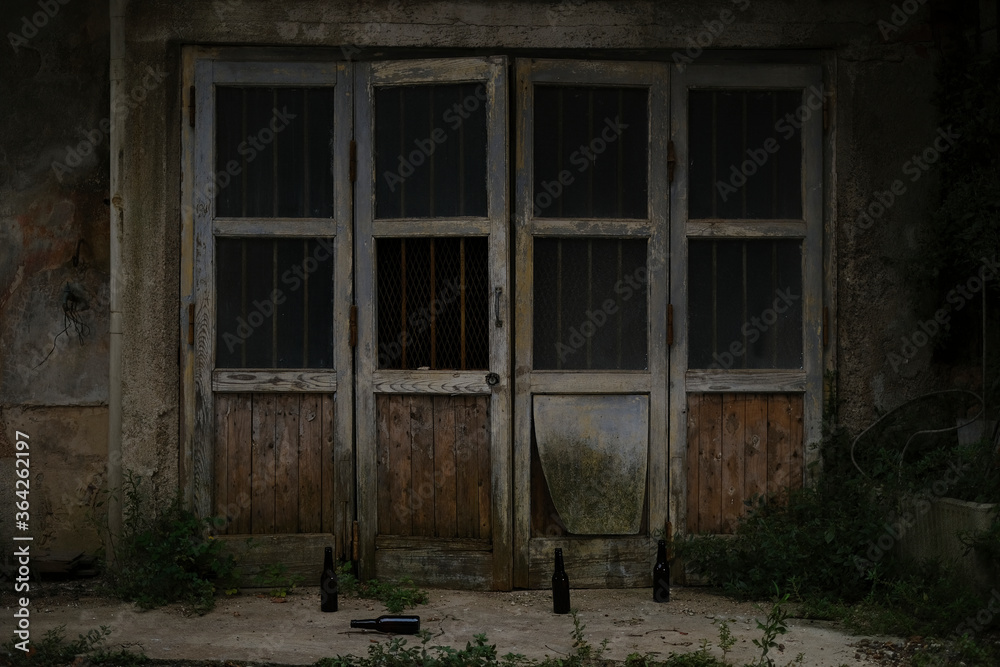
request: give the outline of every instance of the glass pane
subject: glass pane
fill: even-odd
[[[461,84],[385,87],[375,90],[375,125],[376,217],[383,218],[487,216],[487,105],[485,84],[479,83]]]
[[[534,368],[544,370],[642,370],[647,368],[647,302],[648,294],[646,240],[535,238],[534,243]]]
[[[216,169],[212,182],[199,185],[197,192],[198,200],[206,200],[214,191],[217,217],[333,217],[333,186],[332,163],[334,92],[332,88],[279,88],[219,86],[216,91]]]
[[[690,219],[801,219],[801,119],[804,112],[797,114],[800,109],[812,110],[802,105],[802,91],[689,91],[689,215]]]
[[[689,368],[802,369],[802,291],[801,242],[797,240],[691,240],[689,247]]]
[[[453,369],[464,370],[487,369],[489,365],[489,343],[490,311],[488,263],[488,241],[486,237],[444,238],[380,238],[376,240],[379,367],[389,369]]]
[[[217,317],[216,368],[332,368],[333,302],[333,239],[323,238],[277,240],[258,238],[216,238]]]
[[[594,218],[630,218],[643,219],[647,218],[648,160],[648,90],[643,88],[536,86],[534,114],[534,173],[533,194],[535,217]]]

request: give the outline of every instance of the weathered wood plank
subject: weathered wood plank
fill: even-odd
[[[478,455],[472,418],[476,399],[472,397],[465,397],[456,400],[456,486],[457,508],[456,512],[458,537],[465,538],[479,537],[478,478]]]
[[[379,85],[402,84],[476,81],[488,79],[493,65],[481,58],[463,58],[461,59],[429,59],[403,60],[379,62],[372,65],[372,82]]]
[[[213,231],[216,237],[223,236],[245,237],[250,236],[286,237],[331,237],[331,221],[327,218],[214,218],[213,225]]]
[[[375,552],[376,560],[376,577],[394,579],[404,572],[417,586],[444,587],[452,589],[479,590],[491,590],[493,580],[493,553],[489,551],[463,551],[429,549],[379,549]]]
[[[568,372],[558,371],[532,371],[526,379],[530,384],[532,393],[602,394],[639,393],[649,393],[651,386],[650,375],[643,373],[624,373],[608,371],[588,372],[586,376],[586,382],[583,382],[579,371]]]
[[[485,379],[486,371],[412,371],[380,370],[373,372],[373,389],[376,393],[425,394],[445,394],[449,395],[466,394],[488,394],[491,390]]]
[[[650,237],[651,233],[649,222],[645,220],[608,219],[552,218],[536,218],[532,223],[534,234],[539,235],[551,235],[555,236],[578,235],[592,237],[599,237],[604,236],[618,238],[626,238],[630,237],[645,238]]]
[[[456,492],[455,424],[455,398],[436,395],[433,399],[434,424],[435,535],[439,537],[452,538],[457,536]]]
[[[227,447],[230,406],[230,397],[217,397],[215,401],[215,420],[213,438],[214,482],[214,516],[220,519],[215,528],[224,534],[228,529],[226,518],[228,505],[228,451]]]
[[[434,484],[435,461],[434,456],[434,430],[433,396],[411,396],[411,484],[412,536],[434,536],[435,501]]]
[[[417,536],[385,536],[376,537],[376,549],[424,549],[434,551],[490,551],[492,547],[490,540],[474,538],[444,538]]]
[[[321,400],[319,396],[314,394],[306,394],[301,397],[299,421],[299,530],[312,533],[321,531],[322,445]]]
[[[299,514],[298,502],[299,488],[298,472],[299,460],[299,421],[301,396],[297,394],[276,396],[274,422],[276,451],[275,510],[275,533],[297,533]]]
[[[767,428],[768,410],[768,394],[748,394],[745,398],[744,459],[745,498],[749,499],[767,494],[768,460],[768,432]]]
[[[390,484],[387,490],[391,498],[391,530],[388,534],[397,535],[412,535],[412,514],[410,502],[411,472],[410,395],[395,395],[390,397],[390,419],[389,456]]]
[[[331,371],[278,371],[266,369],[241,369],[239,370],[216,370],[212,372],[212,387],[214,392],[276,392],[285,393],[294,391],[303,392],[321,392],[326,393],[335,392],[337,387],[337,374]]]
[[[529,546],[530,554],[530,565],[528,581],[530,588],[546,588],[550,586],[554,565],[554,548],[563,548],[566,569],[572,588],[619,588],[651,585],[651,576],[655,541],[645,537],[617,537],[612,540],[583,540],[556,537],[532,539]]]
[[[478,499],[479,513],[478,538],[483,539],[490,539],[492,530],[492,515],[491,450],[489,420],[489,397],[476,397],[472,399],[473,405],[473,412],[470,426],[475,436],[474,440],[478,458]]]
[[[249,533],[251,529],[251,474],[252,402],[250,394],[240,394],[233,397],[231,401],[228,426],[228,454],[229,486],[228,496],[231,509],[235,502],[235,509],[228,533]]]
[[[274,419],[275,399],[274,395],[254,394],[252,398],[253,405],[252,468],[252,505],[251,532],[258,534],[274,533],[275,521],[275,436]]]
[[[372,222],[373,235],[377,237],[394,237],[433,236],[437,237],[460,236],[484,236],[490,233],[491,223],[487,218],[456,218],[438,219],[416,218],[379,219]]]
[[[727,220],[700,219],[687,222],[687,231],[690,236],[703,237],[736,238],[756,238],[760,237],[775,238],[803,238],[806,234],[806,224],[801,220],[788,219],[784,220],[742,220],[738,219]]]
[[[713,369],[687,369],[685,384],[688,391],[701,393],[742,392],[800,392],[805,390],[806,382],[806,375],[804,371],[794,370],[778,370],[736,369],[725,370]]]
[[[768,472],[767,489],[769,495],[777,494],[787,488],[789,484],[790,446],[789,437],[789,424],[791,413],[789,398],[786,394],[773,394],[768,397],[768,429],[767,433],[768,449]]]
[[[700,432],[701,402],[702,394],[689,394],[687,407],[687,530],[689,534],[695,535],[701,532],[699,522],[699,490],[701,451]]]
[[[390,445],[391,441],[390,418],[390,395],[380,394],[375,397],[376,439],[375,443],[377,460],[377,486],[375,490],[377,507],[378,534],[383,535],[392,534],[392,505],[390,463]]]
[[[744,469],[745,413],[745,394],[723,394],[722,431],[722,451],[723,455],[722,478],[722,523],[721,532],[730,534],[734,532],[738,517],[743,513],[744,507],[743,503],[745,486]]]
[[[321,531],[325,533],[336,534],[339,539],[343,538],[344,527],[335,525],[336,508],[335,503],[335,465],[334,460],[335,438],[335,399],[333,394],[323,394],[320,400],[321,458]],[[335,549],[335,554],[341,552]]]
[[[790,406],[789,439],[789,484],[792,489],[801,488],[804,482],[804,462],[805,454],[803,438],[804,434],[803,394],[789,396]]]
[[[218,538],[222,544],[222,553],[240,557],[240,588],[253,587],[255,576],[274,563],[281,563],[287,567],[287,574],[303,576],[308,585],[314,584],[322,567],[324,547],[333,543],[334,536],[329,534],[312,534],[253,535],[252,548],[247,548],[246,540],[250,535],[226,535]]]
[[[722,489],[722,449],[721,435],[722,407],[721,394],[706,394],[701,397],[700,417],[699,498],[699,530],[704,533],[719,533],[721,529]]]

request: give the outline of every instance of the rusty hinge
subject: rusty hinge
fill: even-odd
[[[193,128],[195,127],[196,103],[196,91],[195,86],[190,86],[189,91],[189,126]]]
[[[195,320],[195,307],[194,303],[188,304],[188,333],[187,338],[188,345],[194,345],[195,329],[194,318]]]
[[[667,304],[667,328],[666,341],[668,346],[672,346],[674,340],[673,317],[673,309],[672,304]]]
[[[672,140],[668,142],[667,151],[668,182],[673,184],[676,161],[675,148],[674,143]]]
[[[353,139],[350,143],[349,152],[350,165],[349,166],[349,174],[350,182],[353,183],[356,181],[357,171],[357,148],[356,143]]]
[[[351,305],[349,316],[349,344],[351,348],[356,347],[357,341],[357,309],[356,305]]]

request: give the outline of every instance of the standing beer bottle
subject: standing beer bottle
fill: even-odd
[[[658,543],[657,558],[653,571],[653,598],[655,602],[669,602],[670,596],[669,582],[670,576],[669,567],[666,554],[666,541],[661,539]]]
[[[555,551],[555,570],[552,579],[553,605],[553,612],[556,614],[565,614],[570,612],[570,598],[569,581],[564,566],[562,549],[558,548]]]
[[[338,583],[333,562],[333,551],[332,547],[326,547],[325,550],[323,570],[321,576],[320,584],[321,592],[321,612],[334,612],[338,611]]]

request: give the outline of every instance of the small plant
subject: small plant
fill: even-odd
[[[383,603],[390,613],[399,613],[405,609],[415,607],[419,604],[425,604],[428,600],[427,592],[417,588],[409,578],[403,578],[397,581],[380,581],[376,579],[361,581],[351,574],[349,562],[338,566],[337,574],[340,593],[344,595],[354,595],[360,598],[377,600]]]
[[[32,642],[27,653],[15,647],[16,638],[0,646],[0,655],[5,659],[5,663],[17,667],[27,666],[38,667],[60,667],[74,662],[78,656],[86,656],[89,663],[122,666],[146,664],[149,660],[143,653],[131,653],[126,646],[113,651],[106,646],[106,639],[112,631],[108,626],[100,626],[100,629],[92,629],[85,634],[80,634],[76,640],[66,641],[65,626],[61,625],[44,633],[40,641]]]
[[[727,621],[723,619],[719,624],[719,647],[723,654],[723,662],[726,661],[729,651],[732,649],[736,642],[735,638],[731,632]]]
[[[753,667],[773,667],[775,663],[768,655],[770,649],[779,646],[775,639],[787,632],[786,620],[788,613],[783,606],[788,600],[788,593],[779,599],[776,597],[772,607],[764,623],[757,619],[757,628],[763,632],[761,639],[752,639],[753,644],[761,650],[761,655]]]
[[[468,642],[464,650],[445,646],[428,646],[432,636],[429,632],[423,631],[418,635],[421,640],[420,645],[409,645],[406,639],[395,637],[384,643],[380,642],[371,644],[368,649],[368,655],[364,658],[351,655],[322,659],[316,663],[316,667],[410,667],[418,665],[425,667],[525,667],[534,664],[520,654],[507,654],[498,658],[495,645],[491,645],[484,634],[475,635],[473,644]]]
[[[121,535],[110,535],[114,553],[113,564],[107,569],[107,578],[112,594],[122,599],[135,602],[142,608],[152,608],[175,602],[187,603],[195,613],[203,614],[213,607],[216,589],[232,589],[238,576],[235,557],[221,554],[222,544],[210,534],[211,519],[201,519],[183,507],[179,497],[160,512],[153,506],[152,493],[143,487],[141,477],[129,471],[124,480],[123,530]]]
[[[270,563],[254,576],[253,583],[255,587],[270,588],[270,597],[284,598],[304,580],[303,576],[298,574],[292,575],[288,574],[288,566],[283,563]]]

